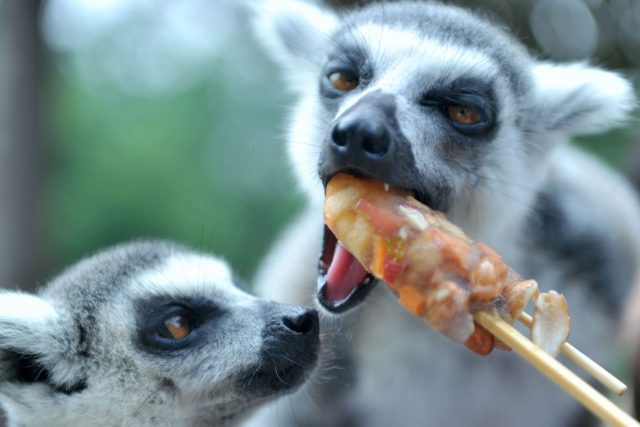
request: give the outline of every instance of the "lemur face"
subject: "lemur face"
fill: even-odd
[[[315,367],[319,345],[317,313],[313,310],[258,300],[237,287],[226,264],[221,260],[166,243],[148,242],[120,246],[80,262],[52,282],[37,296],[11,292],[0,292],[0,401],[18,425],[82,425],[86,419],[97,425],[161,425],[220,426],[239,421],[254,406],[298,387]]]
[[[270,1],[258,11],[257,24],[258,36],[284,68],[285,76],[300,97],[292,116],[289,137],[289,153],[299,181],[314,202],[321,204],[327,180],[340,171],[375,179],[413,192],[419,200],[434,208],[445,212],[473,238],[490,241],[521,220],[533,203],[536,185],[544,175],[546,161],[555,146],[574,133],[592,132],[623,118],[633,105],[633,93],[628,82],[614,74],[578,64],[556,65],[540,62],[531,57],[523,46],[501,27],[456,7],[430,2],[379,3],[339,16],[306,4],[287,1]],[[361,300],[367,288],[341,279],[339,286],[351,288],[353,295],[342,301],[329,301],[322,295],[327,284],[322,265],[330,265],[336,239],[328,233],[321,257],[319,300],[329,311],[343,311]]]
[[[498,48],[475,46],[465,40],[465,33],[445,37],[435,28],[430,15],[413,17],[409,28],[382,25],[390,18],[379,10],[362,23],[351,23],[334,35],[326,62],[319,77],[319,101],[322,115],[326,118],[318,160],[318,175],[323,184],[338,171],[348,171],[415,191],[419,199],[436,209],[446,211],[451,209],[465,189],[476,186],[488,164],[495,163],[491,158],[492,149],[522,120],[517,110],[505,115],[504,105],[512,104],[529,87],[527,78],[518,74],[516,67],[497,54]],[[478,45],[488,45],[487,34],[478,31],[472,43]],[[514,56],[523,56],[519,50],[514,49]],[[456,20],[451,25],[460,25]]]

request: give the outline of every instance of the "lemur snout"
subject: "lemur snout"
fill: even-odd
[[[318,314],[315,310],[306,308],[307,309],[301,309],[296,313],[285,315],[282,319],[282,324],[291,331],[297,334],[308,335],[318,334],[319,328]]]
[[[331,149],[339,155],[343,156],[352,162],[358,162],[361,157],[365,156],[373,160],[381,159],[389,152],[391,144],[390,134],[380,116],[380,112],[368,108],[351,112],[337,121],[332,128],[330,141]]]
[[[263,345],[266,350],[273,355],[279,354],[283,351],[289,351],[296,354],[291,355],[294,361],[305,355],[313,355],[314,357],[319,345],[319,324],[318,313],[314,309],[275,303],[270,303],[265,312],[266,318],[266,324],[263,333]]]
[[[331,156],[336,164],[343,167],[376,168],[389,161],[393,153],[394,140],[391,127],[395,126],[395,106],[393,96],[376,91],[364,96],[336,119],[330,131],[329,146]]]
[[[271,390],[288,390],[300,384],[306,379],[317,360],[320,346],[318,313],[312,309],[276,303],[269,303],[264,306],[263,314],[266,323],[262,333],[263,343],[262,342],[260,362],[258,367],[247,371],[247,381],[240,381],[245,385],[252,384],[252,393],[256,389],[261,390],[265,387]]]
[[[327,136],[325,146],[318,169],[321,179],[326,182],[329,177],[339,171],[348,171],[361,174],[402,187],[407,186],[412,180],[404,179],[407,171],[413,163],[410,148],[398,125],[396,114],[396,100],[394,95],[380,91],[374,91],[365,95],[338,116],[334,121]]]

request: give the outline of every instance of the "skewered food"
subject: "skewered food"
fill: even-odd
[[[533,323],[531,331],[532,341],[541,348],[555,357],[560,351],[561,346],[567,340],[570,327],[570,320],[567,315],[568,309],[566,301],[564,297],[554,291],[550,291],[541,295],[535,302],[534,307]]]
[[[505,263],[497,253],[486,245],[469,239],[461,229],[448,221],[444,214],[432,210],[415,199],[407,192],[390,188],[382,183],[357,178],[344,174],[337,174],[327,185],[324,214],[325,222],[339,241],[336,251],[348,251],[373,275],[384,282],[398,296],[400,303],[412,313],[422,318],[431,326],[453,340],[464,344],[479,354],[489,354],[494,347],[505,348],[493,335],[473,320],[474,312],[483,311],[495,313],[512,325],[532,298],[538,299],[538,286],[534,280],[525,280]],[[536,344],[555,354],[566,339],[569,331],[569,314],[563,296],[545,294],[536,309],[538,324],[534,327]]]

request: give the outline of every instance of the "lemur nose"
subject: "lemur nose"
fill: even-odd
[[[331,146],[334,151],[356,157],[362,154],[374,159],[383,157],[389,151],[391,140],[389,133],[384,125],[380,121],[367,117],[349,115],[336,122],[331,132]]]
[[[319,327],[319,323],[317,311],[309,308],[305,308],[291,314],[286,315],[281,319],[284,326],[295,333],[304,335],[309,334],[317,334]]]

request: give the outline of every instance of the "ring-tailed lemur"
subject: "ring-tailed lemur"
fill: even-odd
[[[473,238],[494,246],[519,273],[538,280],[542,289],[555,289],[566,294],[573,316],[572,341],[599,362],[606,363],[614,343],[616,318],[633,274],[640,264],[640,211],[634,194],[624,180],[592,157],[568,145],[571,135],[599,132],[623,120],[635,105],[632,86],[619,75],[581,63],[557,64],[537,60],[501,26],[460,8],[433,2],[383,2],[340,15],[301,1],[263,1],[256,9],[257,36],[283,68],[286,80],[300,99],[293,109],[288,137],[288,151],[299,184],[309,196],[309,208],[274,247],[256,281],[261,294],[286,302],[311,302],[316,294],[327,313],[347,312],[326,321],[338,330],[335,344],[341,366],[330,379],[314,381],[291,409],[279,407],[277,422],[267,410],[253,425],[356,426],[553,426],[582,425],[580,408],[572,399],[514,354],[495,352],[484,359],[446,339],[403,310],[385,286],[356,284],[363,277],[354,259],[345,251],[335,251],[322,226],[323,186],[332,175],[342,170],[413,191],[421,201],[444,212]],[[350,295],[339,301],[330,301],[325,290],[332,285],[332,295]]]
[[[6,291],[0,292],[0,403],[8,412],[9,426],[217,426],[235,425],[259,404],[298,387],[315,366],[319,347],[318,317],[315,310],[263,301],[237,288],[225,262],[168,242],[136,242],[115,247],[80,262],[52,281],[36,295]]]

